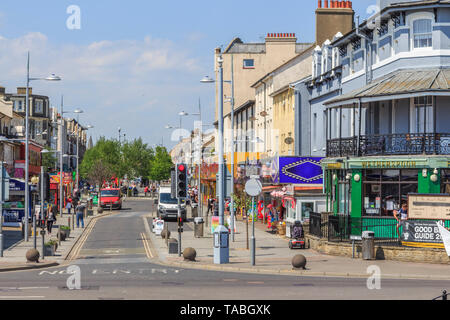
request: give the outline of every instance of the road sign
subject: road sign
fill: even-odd
[[[249,179],[245,185],[245,192],[250,196],[258,196],[262,191],[262,185],[260,181],[255,179]]]

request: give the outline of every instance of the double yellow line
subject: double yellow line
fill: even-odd
[[[76,244],[72,250],[68,259],[67,260],[71,261],[75,260],[78,256],[87,239],[95,226],[97,219],[93,219],[86,229],[83,233],[79,240]]]
[[[141,238],[143,242],[144,248],[148,259],[154,258],[154,257],[151,251],[150,246],[148,242],[149,239],[147,238],[145,233],[143,231],[141,234]]]

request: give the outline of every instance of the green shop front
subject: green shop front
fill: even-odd
[[[402,202],[408,202],[408,195],[415,194],[429,195],[450,193],[450,172],[449,165],[450,157],[440,156],[390,156],[388,157],[333,158],[327,158],[322,161],[325,178],[325,189],[327,197],[327,211],[333,214],[350,218],[353,222],[351,227],[344,231],[351,234],[359,234],[365,230],[375,231],[375,238],[395,239],[399,236],[396,227],[396,221],[394,217],[394,211],[400,209]],[[446,227],[450,227],[449,221],[445,221]]]

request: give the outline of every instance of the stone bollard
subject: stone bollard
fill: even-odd
[[[166,239],[166,231],[167,233],[167,239],[169,239],[171,234],[169,230],[165,229],[163,229],[161,233],[161,235],[162,239]]]
[[[195,261],[196,255],[196,250],[193,248],[186,248],[185,250],[184,248],[183,254],[184,260],[193,261]]]
[[[295,269],[303,269],[305,270],[306,263],[307,261],[305,256],[300,254],[296,255],[295,255],[292,260],[292,264]]]
[[[30,249],[26,252],[26,256],[27,262],[35,262],[37,263],[39,259],[40,255],[39,251],[33,248],[34,249]]]
[[[103,208],[102,207],[98,207],[97,212],[99,214],[103,213]]]

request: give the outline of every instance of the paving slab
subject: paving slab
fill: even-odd
[[[440,264],[414,263],[385,260],[363,260],[359,258],[354,259],[345,257],[326,255],[310,249],[289,249],[287,238],[267,232],[266,227],[260,222],[255,222],[255,235],[256,243],[255,266],[251,265],[251,254],[247,244],[247,223],[238,220],[236,224],[237,229],[234,242],[230,240],[230,259],[228,264],[216,265],[213,259],[213,238],[211,233],[210,226],[204,228],[204,237],[200,238],[194,237],[194,225],[190,222],[191,228],[184,228],[182,235],[182,249],[189,247],[195,248],[197,254],[195,262],[184,261],[183,257],[179,257],[178,254],[169,254],[165,241],[161,237],[151,233],[150,237],[153,247],[161,263],[180,267],[241,272],[284,274],[306,276],[355,277],[369,277],[373,272],[373,265],[378,267],[382,277],[398,279],[413,279],[450,280],[450,265]],[[303,254],[307,260],[306,270],[293,269],[291,262],[295,254]],[[178,239],[178,233],[172,231],[171,238]],[[251,238],[251,222],[248,226],[248,238]],[[148,217],[148,222],[151,227],[152,218]]]

